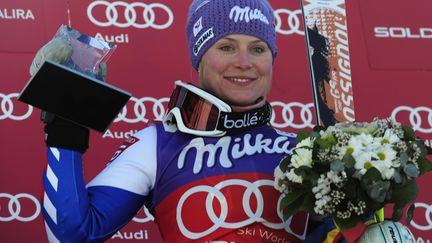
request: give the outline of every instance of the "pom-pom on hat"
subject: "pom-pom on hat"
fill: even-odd
[[[191,5],[189,10],[186,28],[187,37],[191,62],[192,66],[197,70],[201,59],[204,54],[216,41],[225,36],[232,34],[244,34],[254,36],[266,42],[272,52],[274,60],[277,53],[275,28],[273,10],[267,0],[194,0]]]

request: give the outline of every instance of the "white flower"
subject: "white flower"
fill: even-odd
[[[349,152],[354,157],[359,155],[363,153],[367,150],[368,146],[370,146],[373,141],[373,137],[371,135],[367,134],[359,134],[361,135],[356,135],[351,137],[348,142],[348,146],[344,147],[341,148],[341,154],[344,155]]]
[[[298,168],[302,166],[305,166],[312,167],[312,151],[311,149],[301,148],[297,148],[299,149],[295,149],[295,151],[291,158],[291,164],[294,168]]]
[[[372,166],[379,170],[383,179],[390,179],[393,177],[394,173],[394,168],[400,166],[400,162],[397,158],[397,152],[390,147],[390,145],[386,144],[384,146],[380,147],[380,149],[375,153],[374,157],[374,161],[372,162]]]
[[[379,137],[377,138],[379,143],[382,145],[389,144],[395,144],[399,142],[400,140],[400,139],[397,135],[394,130],[393,130],[387,129],[389,130],[386,130],[383,136],[384,137]]]
[[[284,173],[283,172],[280,168],[280,166],[277,166],[274,171],[274,176],[276,179],[277,180],[282,179],[284,177]]]
[[[364,151],[366,152],[360,153],[355,154],[357,155],[353,155],[355,162],[354,168],[363,176],[372,165],[372,153],[368,152]]]
[[[351,137],[358,141],[357,142],[361,143],[363,147],[367,147],[371,145],[369,144],[372,144],[373,140],[373,136],[369,134],[367,134],[363,133],[356,136]]]
[[[286,189],[286,185],[284,183],[280,183],[280,181],[283,181],[285,176],[285,175],[282,170],[281,170],[279,166],[277,166],[274,171],[274,175],[275,179],[274,182],[274,188],[279,191],[282,192]]]
[[[291,169],[289,172],[285,173],[285,175],[288,179],[289,180],[296,183],[301,183],[303,182],[303,178],[302,177],[297,175],[294,171],[294,169]]]
[[[313,139],[312,141],[311,137],[306,137],[308,138],[303,139],[301,142],[296,145],[297,148],[304,147],[312,148],[313,146]]]

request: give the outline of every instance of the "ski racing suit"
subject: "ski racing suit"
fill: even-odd
[[[98,242],[108,239],[132,219],[144,204],[153,213],[163,239],[167,242],[216,242],[220,243],[261,242],[300,242],[305,238],[308,220],[308,214],[296,214],[283,224],[277,206],[280,194],[274,187],[274,169],[285,156],[290,153],[295,144],[294,134],[281,132],[267,125],[249,130],[230,132],[222,137],[199,137],[183,133],[159,123],[145,128],[127,139],[115,153],[110,164],[85,186],[82,164],[82,154],[72,150],[48,147],[48,163],[43,175],[44,190],[43,201],[43,210],[48,237],[51,242]]]

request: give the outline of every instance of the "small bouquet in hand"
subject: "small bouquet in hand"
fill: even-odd
[[[279,206],[285,220],[298,211],[304,211],[316,215],[330,215],[341,230],[352,228],[378,210],[382,209],[387,204],[394,204],[392,220],[397,221],[401,220],[403,207],[414,200],[418,194],[417,178],[432,169],[432,164],[426,159],[427,155],[432,154],[431,149],[425,146],[424,141],[416,138],[413,130],[391,119],[376,119],[370,123],[340,123],[325,129],[318,126],[314,128],[313,132],[302,131],[298,133],[296,146],[290,155],[283,159],[275,170],[275,188],[283,194]],[[413,204],[407,212],[407,222],[412,216]]]

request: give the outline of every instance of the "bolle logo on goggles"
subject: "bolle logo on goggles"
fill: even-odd
[[[253,20],[258,20],[268,25],[269,21],[265,15],[258,9],[252,9],[248,6],[243,8],[237,5],[233,7],[232,6],[229,16],[230,19],[237,23],[239,21],[244,21],[247,23]]]
[[[196,56],[199,52],[203,45],[209,40],[214,37],[214,35],[213,28],[210,28],[201,35],[194,45],[193,50],[194,55]]]
[[[243,128],[248,127],[253,125],[257,125],[259,119],[258,118],[257,113],[255,113],[252,115],[248,113],[246,113],[242,118],[236,119],[228,119],[228,115],[224,117],[224,122],[223,124],[225,129],[239,128]]]

